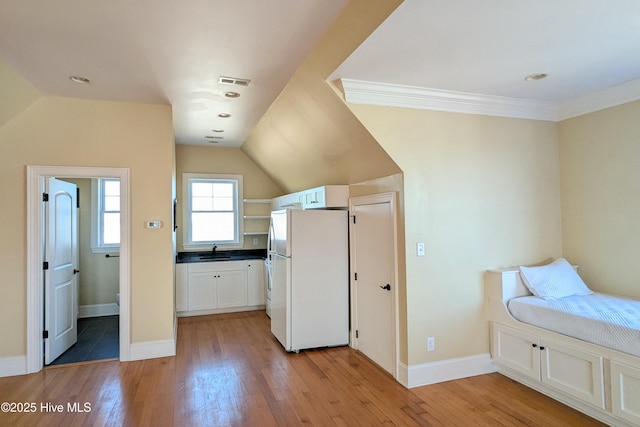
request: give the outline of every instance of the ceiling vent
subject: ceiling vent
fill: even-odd
[[[230,77],[220,76],[218,82],[218,83],[223,84],[242,86],[249,86],[249,84],[251,80],[249,79],[245,79]]]

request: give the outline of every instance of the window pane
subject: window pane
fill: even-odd
[[[118,195],[113,196],[105,195],[104,200],[104,210],[107,211],[112,211],[119,212],[120,210],[120,196]]]
[[[120,244],[120,213],[105,213],[103,216],[103,244]]]
[[[233,198],[227,197],[217,197],[214,199],[213,210],[218,211],[233,211],[234,206],[233,202]]]
[[[120,194],[120,184],[119,180],[104,180],[104,194],[107,196],[119,196]]]
[[[224,183],[220,182],[222,183],[214,183],[213,186],[213,193],[215,197],[232,197],[233,195],[233,184],[231,183]]]
[[[206,241],[213,242],[234,241],[234,216],[233,212],[226,213],[206,213],[194,212],[192,215],[192,242],[204,242]]]
[[[213,197],[213,184],[204,182],[192,182],[191,195],[194,197]]]
[[[212,197],[192,197],[192,211],[212,211],[214,206]]]

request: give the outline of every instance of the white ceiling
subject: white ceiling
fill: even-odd
[[[22,0],[2,0],[0,19],[0,58],[45,94],[116,101],[172,104],[176,142],[211,145],[206,136],[224,137],[216,146],[240,146],[315,44],[340,13],[348,0],[236,0],[224,2],[220,0],[115,0],[107,2],[60,0],[34,3]],[[617,93],[608,104],[619,102],[619,97],[640,98],[640,1],[632,0],[405,0],[396,10],[329,78],[346,81],[345,86],[368,85],[365,92],[377,94],[364,102],[398,105],[442,109],[442,99],[457,105],[492,104],[499,98],[499,111],[524,109],[522,116],[529,116],[532,105],[546,109],[540,118],[556,117],[555,108],[615,88]],[[218,84],[218,76],[252,79],[248,88]],[[528,83],[523,77],[533,73],[549,73],[548,79]],[[91,79],[90,85],[73,84],[67,77],[77,74]],[[229,90],[240,92],[240,99],[228,99],[222,95]],[[218,118],[219,112],[233,115],[228,119]]]
[[[205,135],[222,137],[217,146],[240,146],[309,52],[340,13],[348,0],[270,0],[191,0],[179,2],[175,0],[47,1],[2,0],[0,8],[0,58],[46,95],[53,95],[128,102],[172,104],[175,134],[177,143],[210,144]],[[252,79],[248,88],[218,84],[218,76]],[[89,85],[77,85],[67,78],[72,75],[80,75],[92,80]],[[226,91],[240,92],[241,98],[231,99],[223,97]],[[218,113],[230,113],[232,118],[220,119]],[[211,129],[224,129],[215,134]]]
[[[534,2],[522,0],[405,0],[392,14],[333,74],[330,79],[344,79],[348,84],[368,82],[369,102],[394,104],[389,95],[384,101],[380,95],[395,92],[396,105],[401,105],[410,95],[414,104],[422,104],[428,95],[449,101],[460,94],[461,103],[495,101],[501,97],[507,98],[509,105],[526,100],[545,107],[562,106],[595,93],[599,93],[618,85],[618,92],[628,94],[632,87],[636,97],[640,93],[640,30],[640,0],[539,0]],[[548,79],[530,82],[523,79],[532,73],[548,73]],[[487,95],[481,99],[470,95]]]

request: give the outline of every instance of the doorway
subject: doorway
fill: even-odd
[[[373,195],[349,198],[350,225],[351,313],[351,342],[353,347],[364,354],[397,379],[398,373],[397,364],[399,348],[397,326],[397,302],[398,298],[397,283],[397,233],[396,194],[392,192]]]
[[[127,361],[130,357],[130,278],[130,236],[129,231],[130,217],[129,194],[129,169],[125,168],[78,167],[70,166],[31,166],[27,167],[27,373],[38,372],[43,368],[43,323],[44,299],[42,289],[44,278],[42,245],[44,232],[42,195],[45,187],[45,179],[49,177],[70,178],[92,178],[97,177],[120,179],[120,242],[119,275],[119,352],[121,361]]]
[[[50,354],[45,339],[45,365],[56,365],[119,358],[119,308],[118,304],[119,288],[119,182],[112,178],[106,179],[102,178],[64,178],[56,181],[73,184],[77,189],[77,230],[77,272],[76,278],[77,292],[77,301],[74,318],[78,322],[74,325],[77,332],[76,340],[65,348],[61,354]],[[45,206],[50,212],[55,208],[50,194],[49,201]],[[48,301],[45,291],[45,319],[47,319]],[[49,342],[54,335],[48,327],[44,329],[49,331]],[[51,254],[47,252],[47,260],[50,264]]]

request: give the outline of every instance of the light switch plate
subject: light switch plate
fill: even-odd
[[[418,242],[416,248],[417,256],[421,256],[419,257],[425,256],[425,244],[421,242]]]

